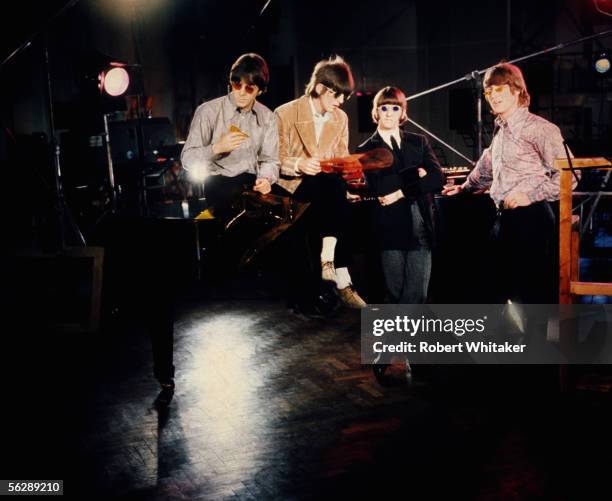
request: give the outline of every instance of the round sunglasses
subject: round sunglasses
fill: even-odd
[[[248,94],[252,94],[256,89],[256,85],[246,84],[241,81],[231,81],[230,83],[233,90],[237,91],[241,90],[244,85],[245,90]]]
[[[504,92],[504,90],[510,85],[506,84],[503,84],[499,85],[494,85],[486,87],[485,88],[483,92],[485,96],[485,97],[489,97],[494,93],[498,95]]]
[[[391,106],[386,105],[382,105],[379,107],[382,112],[384,112],[391,111],[396,112],[400,110],[400,106],[395,105]]]

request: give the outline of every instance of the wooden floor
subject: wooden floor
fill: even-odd
[[[359,313],[342,309],[330,320],[307,318],[289,312],[282,301],[271,299],[232,300],[191,297],[180,302],[176,325],[176,395],[167,410],[157,410],[153,404],[159,388],[152,376],[150,342],[137,317],[116,316],[101,334],[43,337],[40,332],[24,333],[14,351],[12,376],[3,408],[4,478],[64,478],[66,494],[76,499],[236,499],[382,499],[392,496],[417,499],[585,499],[589,488],[607,488],[612,456],[610,380],[602,379],[569,395],[559,395],[555,387],[556,373],[553,367],[415,367],[417,383],[409,388],[401,381],[401,366],[393,367],[393,382],[382,387],[359,359]],[[23,355],[32,341],[49,354],[40,360]]]
[[[145,325],[151,305],[133,309],[122,307],[157,279],[160,265],[174,270],[181,260],[152,254],[139,232],[130,231],[118,239],[131,260],[114,274],[104,276],[115,297],[106,302],[103,329],[95,334],[57,332],[44,325],[45,300],[34,287],[20,291],[27,300],[9,308],[2,340],[0,434],[3,479],[64,479],[66,498],[82,500],[110,499],[151,500],[432,499],[517,500],[532,499],[576,500],[609,498],[609,473],[612,469],[612,380],[609,367],[574,368],[580,383],[572,393],[559,394],[557,366],[414,367],[415,384],[409,387],[403,382],[401,365],[392,367],[392,380],[383,386],[374,379],[370,367],[360,365],[360,315],[342,308],[328,319],[306,317],[289,312],[279,294],[259,293],[258,277],[246,287],[234,282],[222,290],[160,290],[161,297],[179,296],[175,327],[176,394],[167,409],[153,405],[160,389],[153,376],[150,340]],[[163,238],[169,247],[177,246],[176,234]],[[142,273],[127,273],[144,260]],[[112,247],[107,247],[106,258],[113,257]],[[451,302],[467,301],[463,294]]]

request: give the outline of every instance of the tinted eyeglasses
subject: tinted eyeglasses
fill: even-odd
[[[332,94],[334,98],[342,102],[345,102],[349,100],[352,95],[352,93],[346,94],[342,93],[324,85],[324,87],[328,92]]]
[[[245,90],[248,94],[252,94],[256,90],[256,86],[251,84],[246,84],[241,81],[231,81],[230,83],[233,90],[237,91],[241,90],[244,85]]]
[[[503,84],[501,85],[495,85],[487,87],[484,90],[484,94],[486,97],[490,97],[493,93],[497,94],[501,94],[505,89],[508,85],[509,84]]]
[[[396,105],[382,105],[379,107],[382,112],[392,111],[395,112],[399,111],[401,109],[400,106]]]

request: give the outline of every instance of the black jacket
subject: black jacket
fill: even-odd
[[[370,191],[375,196],[382,196],[401,189],[405,197],[391,205],[383,206],[376,202],[372,205],[371,222],[374,236],[380,249],[411,249],[418,246],[412,227],[411,204],[417,203],[423,218],[429,245],[434,246],[433,194],[441,189],[445,182],[445,177],[426,137],[422,135],[406,132],[400,129],[401,144],[398,151],[389,147],[377,131],[356,149],[359,153],[377,148],[387,148],[394,153],[394,164],[389,168],[367,172],[366,177]],[[418,167],[423,167],[428,174],[420,179],[418,175]]]

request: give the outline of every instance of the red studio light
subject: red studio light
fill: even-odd
[[[121,65],[117,63],[111,63],[111,68],[100,73],[98,77],[99,84],[98,85],[100,91],[114,97],[120,96],[126,92],[130,83],[130,78],[126,69]]]

